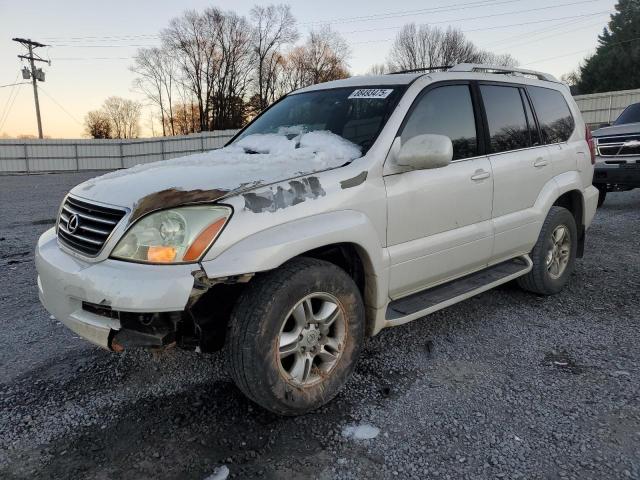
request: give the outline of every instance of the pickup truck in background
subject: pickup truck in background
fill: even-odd
[[[604,203],[607,192],[631,190],[640,186],[640,103],[636,103],[627,107],[620,115],[611,126],[607,126],[594,131],[592,134],[596,141],[597,153],[593,184],[599,191],[598,207]]]

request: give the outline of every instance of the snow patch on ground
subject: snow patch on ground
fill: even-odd
[[[355,425],[345,426],[342,431],[342,435],[347,438],[351,438],[359,440],[370,439],[376,438],[380,432],[380,429],[374,426],[367,424],[363,424],[359,425]]]
[[[219,467],[210,475],[208,476],[203,480],[226,480],[230,473],[228,466],[223,465]]]

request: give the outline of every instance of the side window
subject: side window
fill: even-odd
[[[530,133],[519,89],[515,87],[505,86],[481,85],[480,88],[487,117],[491,147],[491,152],[496,153],[530,147]]]
[[[417,135],[424,134],[438,134],[447,136],[452,140],[454,153],[453,158],[455,160],[478,156],[478,147],[475,120],[472,99],[468,85],[449,85],[435,88],[424,95],[415,106],[408,119],[401,134],[402,143]]]
[[[547,143],[558,143],[567,141],[573,132],[575,127],[575,121],[566,102],[562,93],[556,90],[540,87],[526,87],[529,93],[540,124],[540,128]]]

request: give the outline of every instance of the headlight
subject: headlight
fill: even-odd
[[[186,263],[198,261],[209,247],[215,240],[231,215],[232,211],[229,207],[221,206],[188,206],[151,213],[137,221],[125,234],[110,255],[114,258],[150,263]]]

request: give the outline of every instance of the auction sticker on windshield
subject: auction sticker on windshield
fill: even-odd
[[[388,97],[393,91],[393,89],[357,89],[349,95],[348,99],[384,99]]]

